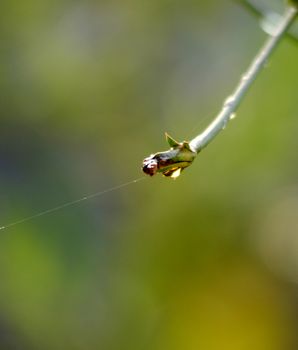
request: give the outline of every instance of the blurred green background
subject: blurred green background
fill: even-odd
[[[218,350],[274,350],[297,349],[298,303],[298,167],[297,162],[298,132],[297,73],[298,45],[285,38],[237,112],[237,117],[176,181],[157,176],[0,232],[0,349],[73,350],[152,350]],[[1,112],[0,143],[0,226],[75,199],[141,177],[141,160],[150,154],[167,148],[163,134],[165,130],[179,140],[193,138],[212,120],[265,39],[256,19],[234,1],[100,0],[96,1],[42,0],[5,0],[1,2],[0,25],[0,108]]]

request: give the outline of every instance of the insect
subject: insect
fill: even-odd
[[[165,135],[167,141],[171,147],[170,150],[153,154],[143,160],[143,164],[142,169],[144,173],[148,175],[153,176],[157,173],[162,173],[165,177],[177,178],[185,168],[191,165],[197,154],[197,153],[190,148],[189,142],[185,141],[179,143],[166,133]]]

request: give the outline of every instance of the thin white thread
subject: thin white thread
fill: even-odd
[[[19,220],[14,221],[6,225],[0,227],[0,230],[3,230],[13,226],[18,225],[22,223],[30,221],[34,219],[51,213],[79,203],[90,199],[96,197],[106,194],[106,193],[114,191],[122,188],[134,183],[136,183],[146,178],[145,176],[141,177],[133,180],[113,187],[97,192],[66,203],[40,212],[30,216],[25,217]]]

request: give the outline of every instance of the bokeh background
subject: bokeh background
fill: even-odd
[[[176,181],[156,176],[22,224],[0,231],[0,349],[61,350],[142,350],[224,350],[285,350],[298,348],[298,186],[297,182],[298,112],[297,92],[298,74],[298,45],[292,40],[284,39],[241,106],[235,119]],[[141,162],[145,156],[167,148],[163,134],[165,130],[179,140],[190,139],[203,130],[217,113],[266,37],[255,18],[235,1],[99,0],[95,1],[43,0],[1,1],[0,24],[0,112],[0,226],[64,203],[142,177]]]

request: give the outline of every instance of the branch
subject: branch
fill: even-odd
[[[253,61],[251,65],[241,79],[236,89],[232,95],[227,98],[219,114],[216,118],[207,128],[204,132],[193,139],[190,143],[191,148],[198,153],[201,150],[223,129],[229,121],[232,115],[234,114],[246,93],[258,75],[261,70],[267,62],[274,49],[286,32],[288,28],[295,18],[297,14],[297,8],[290,6],[287,9],[283,17],[277,27],[274,35],[268,38],[268,39],[264,46]]]
[[[254,15],[260,19],[261,21],[261,26],[266,33],[271,34],[265,29],[264,24],[272,22],[272,17],[273,18],[276,19],[276,16],[280,17],[280,15],[274,12],[273,12],[260,3],[259,1],[255,0],[234,0],[238,3],[244,7]],[[294,31],[292,34],[289,30],[286,34],[289,39],[293,40],[297,45],[298,39],[298,38]],[[271,24],[270,28],[272,25],[272,23]]]
[[[233,116],[240,104],[243,98],[254,81],[268,60],[274,49],[285,34],[297,15],[298,10],[298,6],[294,5],[289,5],[286,10],[284,15],[277,26],[273,35],[268,38],[263,47],[252,62],[246,73],[242,76],[240,81],[234,92],[226,99],[221,110],[218,115],[204,131],[189,142],[184,141],[180,143],[171,138],[169,135],[165,135],[171,148],[170,150],[153,154],[143,160],[143,171],[148,175],[152,176],[158,173],[175,178],[180,175],[181,171],[190,165],[194,160],[196,155],[214,139],[220,131],[224,129]]]

